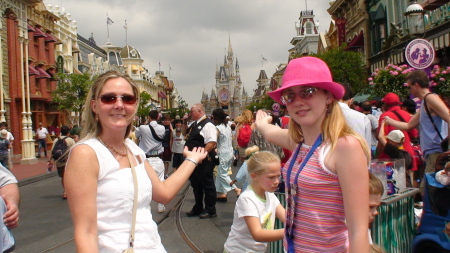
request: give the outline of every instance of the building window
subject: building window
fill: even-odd
[[[386,34],[385,23],[383,22],[379,22],[381,23],[374,23],[372,26],[371,32],[372,42],[372,55],[378,54],[382,50],[383,44],[385,40]]]
[[[312,22],[308,21],[307,21],[305,25],[305,34],[312,34],[313,32],[312,33],[313,26]]]

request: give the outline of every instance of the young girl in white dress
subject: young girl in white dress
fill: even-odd
[[[248,161],[248,171],[252,180],[251,184],[240,196],[235,206],[233,223],[228,237],[224,247],[224,252],[230,253],[241,252],[265,252],[267,246],[267,242],[277,241],[282,239],[284,235],[284,229],[278,229],[274,230],[275,217],[285,223],[285,210],[278,199],[273,192],[276,190],[280,181],[280,160],[278,156],[268,151],[254,152]]]

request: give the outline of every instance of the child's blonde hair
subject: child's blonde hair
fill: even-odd
[[[369,194],[372,195],[378,195],[382,196],[384,192],[384,188],[382,183],[380,179],[370,172],[369,173]]]
[[[254,146],[249,147],[245,150],[245,154],[246,160],[248,160],[252,154],[258,151],[259,151],[259,147],[256,145],[252,145]]]
[[[265,166],[263,165],[266,165],[270,163],[276,163],[280,164],[280,160],[279,156],[271,152],[267,151],[260,151],[253,153],[247,162],[248,166],[248,170],[249,174],[254,173],[258,175],[262,174],[265,170]]]

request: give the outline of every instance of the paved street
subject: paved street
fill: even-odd
[[[54,173],[41,175],[42,181],[35,177],[32,183],[22,185],[26,180],[21,182],[20,190],[21,194],[20,219],[19,227],[13,230],[16,241],[16,253],[45,252],[60,253],[75,252],[75,247],[73,239],[73,228],[67,202],[61,198],[62,189],[60,183],[60,178]],[[228,203],[216,203],[218,217],[204,220],[195,217],[186,217],[185,213],[191,209],[194,202],[192,190],[183,188],[170,204],[166,206],[166,212],[161,214],[157,213],[157,202],[152,202],[152,212],[154,220],[159,224],[159,231],[163,244],[168,252],[194,252],[183,239],[182,235],[179,231],[179,227],[183,229],[186,237],[202,252],[223,252],[223,246],[231,227],[236,196],[234,191],[228,192]],[[179,214],[175,209],[177,204],[181,209]],[[185,192],[186,194],[184,202],[180,202],[183,198]],[[234,174],[239,169],[235,167]],[[190,186],[186,183],[185,187]]]

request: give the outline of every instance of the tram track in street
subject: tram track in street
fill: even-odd
[[[191,250],[196,253],[202,253],[203,251],[197,247],[194,243],[189,237],[183,227],[182,222],[182,208],[187,194],[189,189],[191,189],[189,185],[186,185],[180,192],[181,197],[180,198],[172,209],[159,221],[157,223],[158,227],[162,223],[168,220],[169,217],[173,216],[175,220],[175,223],[177,231],[180,236]],[[73,237],[69,240],[67,240],[51,247],[45,250],[41,251],[42,253],[47,252],[57,252],[69,244],[74,244],[74,239]]]

